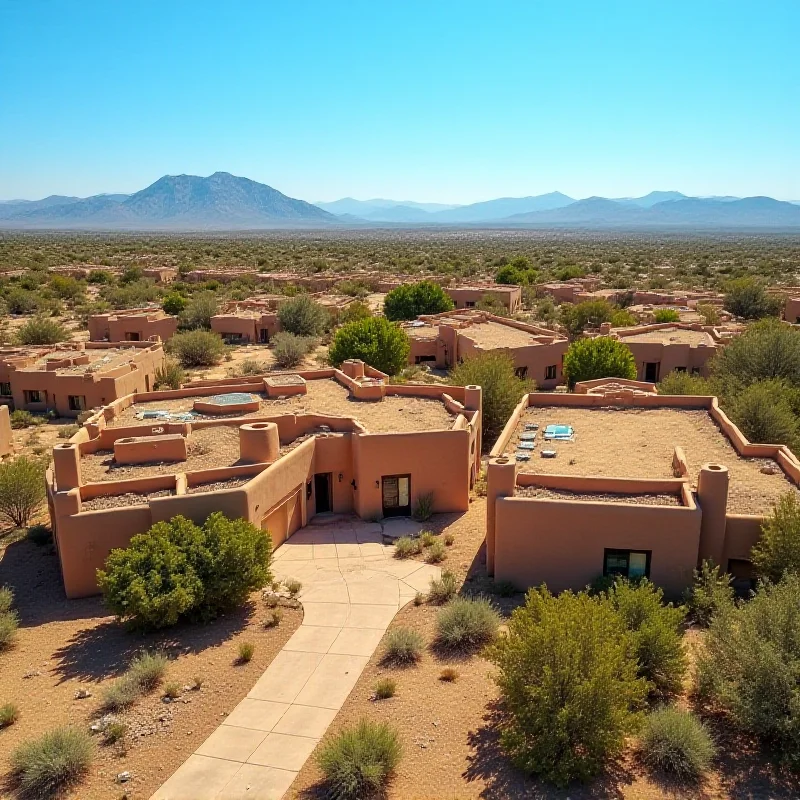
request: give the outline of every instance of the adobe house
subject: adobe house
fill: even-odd
[[[724,342],[724,338],[716,328],[695,323],[663,323],[612,329],[608,322],[600,326],[600,334],[613,337],[624,343],[631,349],[636,363],[638,380],[656,383],[672,371],[688,372],[695,375],[708,376],[708,363]]]
[[[268,344],[272,336],[281,329],[277,314],[277,307],[290,298],[282,295],[269,295],[240,301],[232,301],[224,305],[219,312],[211,318],[211,329],[221,335],[226,341],[239,343],[243,342]]]
[[[13,404],[14,408],[37,412],[53,411],[63,417],[76,417],[85,410],[105,405],[120,397],[138,392],[149,391],[153,388],[155,373],[164,363],[164,353],[160,341],[121,343],[74,342],[22,353],[0,352],[0,399]]]
[[[155,307],[144,307],[135,309],[130,309],[91,315],[88,320],[89,340],[94,341],[123,342],[128,341],[148,341],[157,338],[165,342],[177,332],[178,318],[165,313],[162,309]]]
[[[658,395],[649,383],[604,378],[577,386],[575,394],[533,393],[522,399],[491,452],[487,475],[487,567],[496,580],[508,580],[520,589],[546,583],[551,590],[580,589],[602,575],[647,576],[675,597],[692,582],[692,571],[704,558],[713,560],[746,586],[752,578],[750,551],[759,538],[762,522],[783,492],[798,492],[800,462],[785,445],[751,444],[721,410],[715,397]]]
[[[56,445],[47,479],[48,505],[67,597],[80,597],[97,593],[96,572],[113,548],[125,548],[133,535],[145,532],[155,523],[181,514],[201,524],[214,510],[233,518],[243,518],[269,532],[276,548],[317,514],[354,513],[365,519],[409,515],[420,497],[431,493],[435,512],[466,512],[471,488],[481,468],[481,388],[388,383],[388,377],[356,360],[343,367],[194,383],[177,390],[140,393],[119,398],[94,414],[68,442]]]
[[[563,379],[563,357],[569,343],[566,337],[554,331],[479,311],[466,311],[423,316],[414,322],[406,323],[402,326],[409,336],[411,343],[409,362],[415,364],[430,362],[439,368],[446,369],[469,357],[493,350],[505,350],[512,356],[518,376],[533,379],[539,388],[555,388]]]
[[[469,286],[443,287],[445,292],[452,300],[456,309],[466,309],[473,308],[485,299],[490,298],[496,301],[512,314],[516,313],[522,309],[522,291],[520,286],[498,284],[489,286],[475,285]]]
[[[784,320],[793,324],[797,324],[800,323],[800,296],[786,296],[784,303],[783,316]]]
[[[12,431],[10,423],[10,413],[8,405],[0,405],[0,458],[3,458],[13,453],[14,451],[12,436]]]

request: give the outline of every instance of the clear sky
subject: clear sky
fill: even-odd
[[[265,182],[289,195],[312,201],[352,196],[463,203],[559,190],[576,197],[639,195],[654,189],[676,189],[689,194],[767,195],[800,201],[800,0],[524,0],[520,2],[423,0],[313,2],[301,0],[0,0],[0,199],[138,191],[164,174],[229,172]]]

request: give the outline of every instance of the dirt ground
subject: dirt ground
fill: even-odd
[[[103,745],[100,736],[96,736],[96,754],[88,778],[65,796],[63,800],[145,800],[197,748],[246,694],[301,622],[302,609],[284,608],[280,626],[266,630],[262,624],[270,613],[257,593],[244,608],[205,626],[182,626],[163,633],[144,636],[127,632],[110,617],[98,598],[66,600],[63,594],[56,556],[51,546],[37,546],[24,539],[15,541],[7,533],[0,541],[0,585],[12,586],[21,623],[17,643],[12,649],[0,653],[0,704],[15,701],[21,711],[17,723],[0,731],[0,797],[12,797],[7,780],[9,755],[20,742],[65,724],[87,728],[101,716],[102,692],[125,668],[131,657],[141,650],[164,649],[171,658],[165,682],[188,688],[197,679],[203,680],[200,690],[183,689],[177,702],[164,703],[158,691],[137,702],[130,710],[114,716],[129,727],[124,745]],[[253,660],[245,665],[236,665],[239,642],[248,641],[256,645]],[[126,770],[133,776],[122,786],[115,777]],[[78,689],[90,690],[92,697],[76,700]]]
[[[380,646],[326,735],[330,736],[363,718],[390,722],[399,729],[403,746],[403,758],[387,793],[388,800],[448,800],[529,798],[533,800],[767,800],[787,800],[800,797],[800,787],[772,769],[749,742],[736,738],[724,723],[711,724],[719,746],[718,768],[698,787],[677,786],[646,773],[631,752],[610,767],[608,773],[587,786],[574,786],[562,791],[530,779],[512,767],[499,749],[496,723],[499,715],[498,693],[491,676],[492,666],[478,655],[465,658],[444,658],[428,648],[418,666],[399,669],[382,665]],[[465,515],[440,515],[430,529],[451,532],[456,539],[443,566],[466,578],[469,591],[489,591],[482,545],[485,516],[485,499],[476,499]],[[436,606],[410,604],[397,616],[391,627],[406,627],[418,630],[429,644],[434,638]],[[323,800],[322,775],[311,756],[288,794],[292,800]],[[397,695],[387,700],[373,700],[375,681],[390,676],[397,681]],[[493,598],[505,617],[523,599],[520,594],[513,599]],[[438,679],[444,667],[454,667],[459,675],[454,683]]]

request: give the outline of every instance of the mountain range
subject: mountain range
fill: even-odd
[[[642,197],[575,199],[559,192],[519,198],[506,197],[465,205],[454,205],[380,199],[361,201],[350,198],[313,204],[286,196],[270,186],[219,171],[208,177],[184,175],[163,177],[141,191],[131,194],[100,194],[85,198],[55,195],[37,201],[15,200],[0,203],[0,228],[23,229],[166,230],[231,230],[279,228],[388,227],[435,225],[446,226],[572,228],[800,228],[800,205],[767,197],[690,197],[676,191],[654,191]]]

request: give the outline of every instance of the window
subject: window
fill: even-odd
[[[687,372],[687,368],[683,366],[679,366],[674,368],[674,371],[680,373],[685,373]]]
[[[527,376],[527,367],[519,367],[515,369],[515,374],[518,378],[525,379]]]
[[[126,341],[140,341],[140,332],[129,332],[131,331],[125,333],[125,337]]]
[[[475,301],[465,301],[465,307],[467,308],[471,308],[475,307],[476,303]]]
[[[82,411],[86,410],[86,400],[85,396],[79,396],[70,395],[68,398],[68,403],[70,411]]]
[[[605,548],[604,555],[603,575],[620,575],[629,578],[649,577],[650,571],[651,551],[634,551]]]
[[[545,368],[545,380],[555,380],[557,377],[557,365],[550,365]]]
[[[659,374],[660,362],[645,362],[644,367],[644,381],[654,383],[659,380]]]
[[[382,478],[382,503],[384,516],[396,516],[409,515],[411,510],[410,493],[410,475],[402,475],[398,476],[386,476]]]
[[[419,364],[425,362],[436,362],[436,355],[419,355],[415,357],[415,364]]]
[[[25,404],[35,404],[44,402],[43,397],[45,393],[38,390],[28,390],[24,391]]]
[[[10,382],[0,382],[0,395],[7,396],[11,396],[12,394],[11,386]]]
[[[692,367],[691,370],[691,374],[697,376],[699,376],[702,370],[698,367]]]

